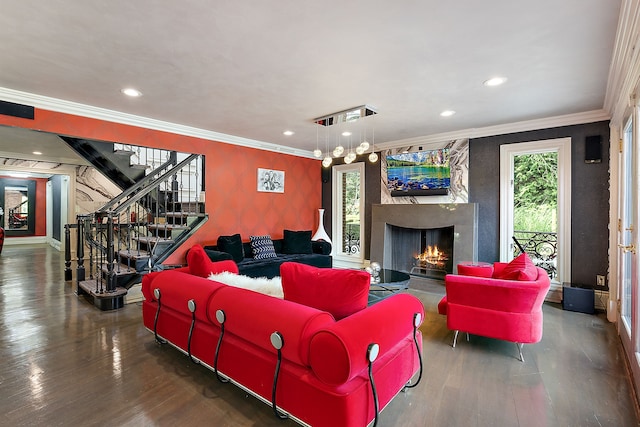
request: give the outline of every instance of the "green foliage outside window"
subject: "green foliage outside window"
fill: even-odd
[[[521,155],[516,156],[514,160],[514,230],[521,231],[557,232],[557,185],[558,181],[557,166],[557,152],[552,152]]]

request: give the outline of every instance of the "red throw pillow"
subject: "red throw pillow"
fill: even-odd
[[[238,274],[238,266],[231,260],[227,260],[215,262],[212,262],[200,244],[195,244],[188,252],[186,258],[190,273],[194,275],[207,278],[212,273],[218,273],[226,271]]]
[[[369,274],[361,270],[320,268],[292,262],[286,262],[281,265],[280,271],[284,295],[284,299],[308,306],[331,313],[337,321],[367,307],[370,278]]]
[[[538,275],[537,269],[536,267],[526,253],[522,253],[505,266],[501,271],[496,271],[493,278],[501,279],[525,281],[533,281],[537,279]]]

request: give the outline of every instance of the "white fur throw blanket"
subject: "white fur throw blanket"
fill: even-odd
[[[222,283],[227,285],[246,289],[272,296],[278,298],[283,299],[283,291],[280,277],[275,277],[271,279],[267,279],[266,277],[254,278],[227,272],[224,272],[216,274],[213,273],[209,275],[208,279]]]

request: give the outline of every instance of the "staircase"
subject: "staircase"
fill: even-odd
[[[76,275],[78,295],[83,295],[102,310],[112,310],[124,306],[124,298],[131,286],[140,282],[143,275],[149,272],[168,268],[162,263],[209,218],[199,197],[203,189],[203,178],[204,162],[202,156],[113,143],[111,155],[117,158],[129,157],[130,161],[118,172],[110,171],[113,176],[131,176],[131,170],[143,171],[143,176],[116,197],[92,214],[78,215],[76,224],[67,224],[65,233],[66,245],[65,280],[72,280],[71,259],[71,229],[77,229],[77,262]],[[94,149],[92,157],[95,161],[99,157]],[[98,164],[108,164],[101,157]],[[86,153],[90,144],[84,142]]]

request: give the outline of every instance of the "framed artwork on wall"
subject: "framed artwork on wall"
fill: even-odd
[[[285,179],[284,171],[280,171],[267,169],[258,168],[257,187],[258,192],[267,192],[284,193],[284,189]]]

